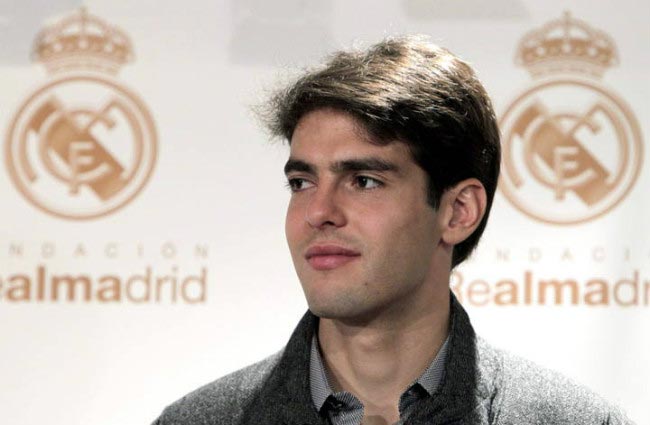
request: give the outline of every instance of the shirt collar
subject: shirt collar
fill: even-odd
[[[317,410],[320,411],[330,395],[334,393],[328,381],[325,368],[323,363],[316,332],[312,338],[311,342],[310,363],[310,385],[312,400]],[[414,385],[418,384],[426,391],[429,396],[433,395],[436,391],[443,377],[449,337],[448,335],[435,358],[415,382],[407,388],[405,392],[411,389]]]
[[[328,398],[333,392],[327,378],[320,351],[316,334],[313,335],[311,342],[310,365],[310,385],[312,400],[317,410],[320,411]]]

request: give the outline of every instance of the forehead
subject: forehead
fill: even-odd
[[[290,142],[291,157],[316,162],[338,161],[361,156],[376,156],[402,163],[413,162],[408,146],[403,142],[398,140],[380,143],[366,130],[361,121],[350,114],[336,109],[324,108],[308,112],[298,121]]]

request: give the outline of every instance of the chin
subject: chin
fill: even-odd
[[[316,302],[308,300],[309,310],[316,316],[322,319],[336,320],[350,324],[359,323],[365,323],[374,316],[374,311],[367,306],[349,303],[351,302],[344,300],[332,300],[332,302]]]
[[[331,319],[335,319],[341,316],[341,312],[331,303],[315,302],[308,299],[308,307],[311,312],[316,316],[320,318]]]
[[[308,306],[310,311],[316,316],[320,318],[329,319],[339,319],[347,317],[347,312],[342,307],[340,303],[332,302],[323,302],[321,299],[320,302],[315,302],[312,300],[308,300]]]

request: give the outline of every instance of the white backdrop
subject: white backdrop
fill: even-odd
[[[635,1],[430,0],[372,1],[237,0],[168,2],[146,0],[123,2],[100,0],[83,2],[89,13],[121,29],[131,40],[136,56],[111,80],[143,100],[155,124],[158,151],[151,176],[134,199],[107,215],[88,220],[62,218],[34,205],[33,199],[55,197],[63,211],[72,211],[76,198],[56,179],[38,195],[22,193],[8,163],[15,161],[10,132],[18,110],[35,92],[55,78],[31,60],[32,43],[43,26],[79,9],[81,2],[69,0],[10,2],[0,2],[0,130],[3,138],[0,207],[0,391],[3,424],[125,425],[150,423],[166,405],[192,389],[281,349],[306,307],[284,242],[284,212],[288,199],[282,169],[287,153],[286,145],[269,143],[250,110],[281,79],[333,50],[357,44],[366,45],[390,34],[425,33],[474,65],[502,115],[513,101],[535,83],[528,73],[513,63],[518,44],[525,34],[563,16],[564,11],[609,35],[618,50],[619,63],[592,83],[624,101],[638,121],[642,135],[649,135],[650,105],[649,2]],[[650,341],[649,337],[650,227],[647,222],[649,183],[647,148],[635,155],[641,160],[638,179],[608,213],[578,224],[561,225],[542,222],[519,210],[501,191],[496,194],[491,220],[479,250],[451,279],[463,298],[478,332],[496,345],[560,371],[622,406],[637,423],[649,423]],[[68,302],[64,291],[58,300],[38,295],[39,275],[83,277],[108,285],[111,275],[122,283],[121,289]],[[555,303],[552,291],[544,303],[534,296],[528,306],[522,296],[528,272],[532,282],[575,280],[579,293],[574,306],[567,287],[563,302]],[[517,305],[497,305],[493,296],[500,288],[517,288]],[[598,305],[589,305],[585,292],[596,287],[608,291]],[[566,98],[566,110],[581,109],[578,93]],[[162,290],[160,300],[144,291],[146,281]],[[101,202],[81,207],[101,209]]]

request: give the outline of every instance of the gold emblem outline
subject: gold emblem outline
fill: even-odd
[[[565,78],[554,78],[550,80],[537,82],[515,98],[508,106],[505,111],[500,117],[499,123],[503,136],[510,135],[510,129],[504,130],[504,123],[508,122],[516,107],[533,94],[547,87],[564,84],[580,86],[589,90],[593,90],[615,104],[623,115],[630,131],[632,142],[638,154],[633,160],[634,173],[627,183],[627,187],[611,201],[609,205],[593,214],[588,214],[579,219],[555,220],[547,218],[533,211],[519,200],[517,196],[510,190],[509,183],[502,173],[500,177],[499,189],[515,208],[529,217],[547,224],[558,225],[572,225],[584,223],[594,220],[608,213],[620,204],[633,188],[640,174],[643,160],[643,147],[641,130],[637,120],[631,109],[625,101],[615,93],[608,91],[591,81],[570,77]],[[510,152],[508,147],[510,140],[506,140],[502,154],[502,162],[513,160],[506,155]],[[506,170],[508,164],[504,164]]]
[[[10,176],[16,187],[26,200],[38,209],[56,217],[71,220],[91,220],[109,215],[130,203],[143,189],[151,178],[157,161],[158,151],[158,138],[154,122],[150,113],[144,102],[136,93],[124,86],[119,84],[111,79],[88,73],[67,73],[67,74],[49,81],[35,90],[20,106],[12,118],[11,124],[7,133],[5,145],[5,162]],[[12,148],[15,144],[16,134],[16,126],[21,116],[35,99],[54,86],[71,81],[87,81],[105,85],[123,95],[133,102],[142,117],[141,121],[150,136],[143,141],[149,145],[151,152],[151,156],[149,168],[141,178],[134,192],[114,206],[96,213],[84,214],[72,214],[53,210],[38,202],[23,182],[15,168]]]

